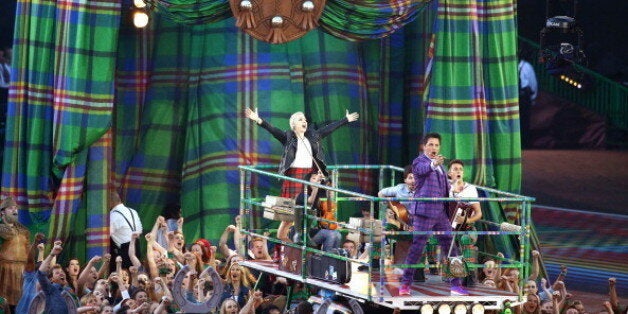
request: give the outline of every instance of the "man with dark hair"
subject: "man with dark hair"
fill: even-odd
[[[347,239],[342,242],[342,247],[347,253],[349,258],[353,258],[355,259],[359,257],[359,253],[358,248],[356,242],[350,239]]]
[[[386,214],[387,221],[386,230],[395,231],[409,231],[412,223],[405,218],[409,218],[408,209],[412,206],[412,201],[402,201],[398,203],[389,202]],[[415,180],[412,171],[412,165],[407,165],[404,169],[403,177],[404,182],[391,187],[384,188],[378,192],[378,197],[405,198],[410,198],[414,196],[415,186]],[[394,241],[393,249],[394,263],[402,263],[406,259],[411,240],[411,236],[405,235],[400,236],[389,236],[389,239]],[[423,268],[415,273],[415,281],[425,282],[425,276]],[[429,245],[427,251],[435,251],[435,246]],[[393,272],[400,273],[404,271],[396,267]],[[419,260],[426,260],[423,257]]]
[[[476,231],[474,223],[483,217],[479,201],[459,201],[457,202],[450,202],[450,212],[455,230],[460,231]],[[464,181],[464,164],[461,160],[455,159],[449,162],[449,170],[448,175],[451,181],[451,188],[449,193],[449,197],[456,198],[478,197],[479,195],[476,187]],[[477,234],[461,235],[458,242],[462,251],[465,261],[473,263],[477,263],[477,247],[474,246],[478,237]],[[472,270],[464,280],[465,286],[473,286],[477,280],[476,270]]]
[[[413,196],[417,198],[440,197],[448,197],[450,186],[443,164],[445,159],[440,153],[441,136],[437,133],[427,133],[423,140],[423,153],[414,159],[412,166],[413,173],[416,184],[416,189]],[[418,201],[413,203],[410,210],[414,231],[453,231],[447,214],[446,202],[430,202]],[[428,238],[427,234],[415,234],[404,264],[416,264],[420,258]],[[399,290],[399,295],[410,296],[410,288],[415,272],[415,268],[405,268]],[[450,247],[452,236],[447,234],[437,236],[442,248],[446,249]],[[460,286],[459,280],[454,279],[452,290]]]
[[[67,285],[67,281],[65,273],[62,267],[58,264],[52,265],[52,260],[56,258],[61,253],[62,249],[61,241],[56,241],[50,253],[42,263],[37,274],[38,281],[45,296],[45,313],[67,313],[68,309],[67,304],[62,294]]]
[[[314,310],[312,304],[305,300],[298,304],[294,311],[294,313],[299,314],[313,314],[314,312]]]
[[[132,264],[128,252],[129,244],[132,239],[132,236],[135,232],[141,234],[143,230],[142,224],[137,212],[133,209],[125,206],[122,202],[118,192],[111,192],[110,197],[110,206],[112,206],[110,213],[110,225],[111,249],[110,270],[111,272],[115,270],[115,261],[117,256],[121,256],[123,260],[123,268],[128,269]],[[139,240],[136,239],[136,247],[139,247]],[[139,259],[139,250],[136,250],[136,254]]]

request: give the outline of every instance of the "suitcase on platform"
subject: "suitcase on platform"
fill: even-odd
[[[351,262],[337,259],[322,255],[311,253],[313,254],[308,254],[307,261],[307,265],[309,277],[326,281],[339,284],[347,284],[351,279]],[[344,257],[348,257],[346,250],[338,248],[337,249],[333,249],[331,253],[343,256]]]
[[[282,246],[281,259],[277,269],[289,272],[293,274],[301,276],[302,255],[302,251],[300,248],[296,248],[285,245],[286,246]]]

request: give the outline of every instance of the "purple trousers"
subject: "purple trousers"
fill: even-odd
[[[452,231],[451,224],[444,210],[443,210],[434,215],[427,217],[425,216],[413,215],[413,226],[415,231]],[[419,261],[427,242],[429,235],[425,234],[421,234],[417,235],[414,235],[408,254],[405,261],[405,264],[415,264]],[[443,255],[447,254],[452,240],[452,235],[435,235],[441,247],[441,251]],[[407,285],[411,285],[416,269],[414,268],[405,268],[402,278],[402,284]],[[452,250],[452,256],[455,256],[459,253],[455,245]]]

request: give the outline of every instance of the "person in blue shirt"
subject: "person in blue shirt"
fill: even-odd
[[[60,254],[63,249],[61,241],[55,241],[54,246],[49,254],[39,267],[37,274],[37,278],[41,288],[45,295],[45,309],[44,313],[48,313],[52,314],[57,313],[68,313],[68,306],[65,299],[61,294],[66,290],[67,282],[66,275],[61,265],[51,265],[54,258]]]

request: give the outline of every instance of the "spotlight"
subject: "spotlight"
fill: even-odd
[[[572,87],[579,89],[586,89],[591,87],[592,83],[590,79],[584,72],[580,72],[574,69],[567,69],[564,73],[559,76],[560,80],[561,80]]]
[[[133,0],[133,3],[136,8],[144,8],[146,7],[146,3],[142,0]]]
[[[149,17],[147,13],[145,11],[141,10],[134,10],[132,14],[133,23],[136,28],[143,28],[147,26],[149,21]]]
[[[462,303],[459,303],[454,306],[453,311],[454,314],[466,314],[467,310],[467,309],[466,305]]]
[[[546,0],[546,22],[540,33],[540,38],[539,61],[545,64],[546,72],[559,78],[574,87],[587,87],[582,78],[583,74],[579,73],[578,66],[586,67],[588,63],[587,58],[583,49],[583,30],[579,27],[576,17],[577,1],[573,1],[572,5],[565,5],[563,0]]]
[[[438,305],[437,310],[438,314],[451,314],[451,308],[448,304],[444,303],[440,303],[442,304]]]
[[[485,309],[483,305],[479,303],[475,303],[471,308],[471,314],[483,314],[485,313]]]
[[[432,305],[428,303],[425,303],[420,309],[420,314],[432,314],[434,313],[434,309]]]

